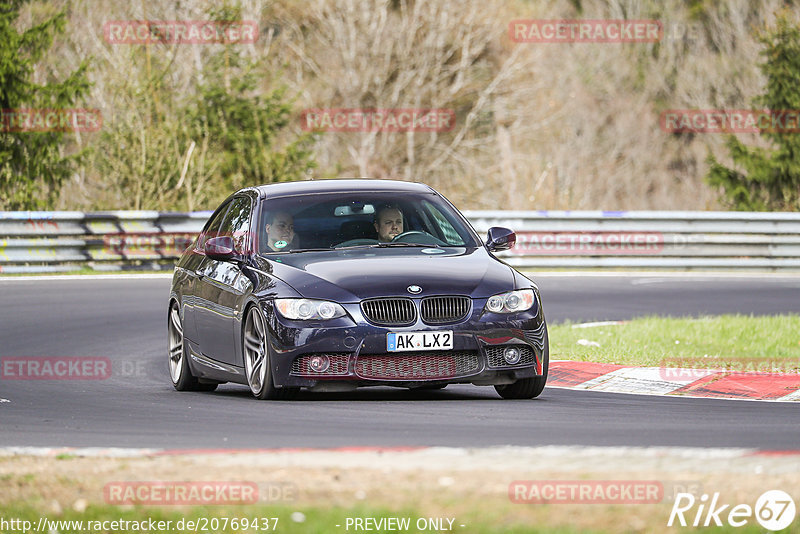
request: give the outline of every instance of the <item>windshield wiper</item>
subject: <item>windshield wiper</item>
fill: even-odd
[[[441,248],[441,246],[437,244],[408,243],[404,242],[387,242],[383,243],[379,243],[371,246],[383,248],[394,247],[413,247],[436,248]]]
[[[260,252],[259,254],[263,256],[268,256],[276,254],[297,253],[302,252],[330,251],[334,249],[328,248],[299,248],[301,249],[296,249],[280,251],[270,251]]]
[[[441,245],[435,244],[410,243],[400,242],[386,242],[384,243],[380,243],[357,245],[342,247],[320,248],[303,248],[284,251],[282,253],[291,253],[314,252],[322,251],[347,250],[366,248],[383,248],[406,247],[435,248],[442,248]],[[266,254],[281,253],[274,251],[263,253]]]
[[[325,251],[330,251],[335,249],[329,248],[299,248],[301,249],[296,249],[290,250],[287,252],[292,253],[308,252]]]
[[[426,247],[441,248],[441,245],[431,244],[397,242],[385,242],[383,243],[376,243],[338,247],[334,247],[333,250],[348,250],[364,248],[378,248],[401,247]]]
[[[332,250],[347,250],[363,248],[371,248],[377,245],[373,244],[369,243],[371,244],[352,245],[348,246],[338,246],[332,247],[331,251]]]

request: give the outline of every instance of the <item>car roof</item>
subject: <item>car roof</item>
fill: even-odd
[[[264,185],[256,187],[262,198],[272,198],[308,194],[347,192],[416,192],[431,193],[435,192],[431,187],[420,183],[395,180],[363,179],[325,179],[323,180],[312,180],[292,182],[286,182]]]

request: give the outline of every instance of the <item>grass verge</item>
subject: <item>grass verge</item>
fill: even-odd
[[[562,359],[642,366],[662,366],[682,360],[708,363],[707,368],[723,367],[762,360],[777,370],[788,372],[800,370],[800,315],[762,316],[725,315],[699,318],[674,318],[644,317],[619,324],[579,328],[570,322],[549,326],[551,359]]]
[[[359,452],[312,451],[283,453],[246,452],[227,455],[163,455],[125,458],[25,456],[0,457],[0,520],[20,519],[38,527],[41,519],[85,522],[81,525],[49,525],[41,529],[0,524],[0,532],[199,532],[285,532],[289,533],[408,532],[512,533],[535,532],[658,533],[709,532],[708,528],[691,529],[666,526],[677,497],[685,491],[697,497],[719,493],[719,503],[745,503],[752,506],[766,490],[783,489],[798,498],[795,488],[800,487],[800,464],[795,456],[738,456],[734,463],[728,455],[702,454],[686,450],[608,449],[575,450],[571,447],[545,447],[535,451],[522,448],[466,449],[463,454],[450,450]],[[601,488],[615,482],[643,482],[661,487],[661,499],[639,504],[622,493],[602,495],[568,502],[516,502],[509,493],[515,480],[571,485],[580,480]],[[242,495],[234,492],[202,494],[206,506],[182,506],[165,503],[180,493],[170,486],[198,482],[198,476],[205,480],[258,486],[254,501],[245,505],[230,502]],[[172,521],[169,526],[143,528],[139,525],[88,525],[87,521]],[[121,486],[145,488],[123,498],[140,499],[148,504],[120,505]],[[399,518],[411,524],[406,528],[381,528],[374,523],[382,518]],[[711,527],[714,532],[760,532],[753,516],[745,528]],[[372,529],[358,528],[348,518],[372,519]],[[278,517],[278,524],[268,520],[266,529],[260,519]],[[699,507],[686,514],[690,523]],[[787,532],[800,532],[797,521]]]

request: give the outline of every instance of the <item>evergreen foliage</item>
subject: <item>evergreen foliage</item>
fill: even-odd
[[[747,146],[734,136],[728,138],[726,145],[735,168],[729,168],[719,163],[713,155],[708,156],[710,166],[707,178],[710,184],[721,187],[729,204],[736,210],[775,211],[800,211],[800,134],[781,130],[799,130],[798,117],[800,109],[800,27],[788,11],[778,13],[775,27],[760,34],[759,39],[765,46],[765,62],[760,66],[767,80],[766,92],[755,100],[755,104],[768,110],[771,116],[780,117],[781,128],[761,130],[760,135],[770,141],[774,148],[768,149]]]
[[[0,109],[4,115],[0,125],[0,210],[39,210],[52,207],[62,184],[74,171],[76,161],[82,154],[65,155],[66,132],[60,131],[32,131],[17,127],[13,123],[23,110],[63,110],[72,106],[89,90],[90,84],[86,76],[88,62],[84,62],[62,81],[34,82],[34,69],[52,46],[54,36],[64,30],[67,15],[62,11],[19,32],[17,25],[20,9],[28,0],[0,0]]]

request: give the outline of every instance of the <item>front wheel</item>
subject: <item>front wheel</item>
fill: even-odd
[[[186,346],[179,306],[177,302],[173,301],[170,306],[168,320],[168,361],[171,380],[175,389],[179,391],[212,391],[217,388],[217,383],[200,383],[196,377],[192,375],[186,356]]]
[[[539,396],[544,389],[548,375],[549,363],[549,339],[546,326],[545,326],[542,356],[542,375],[534,377],[522,379],[517,381],[512,384],[494,386],[497,392],[503,399],[531,399]]]
[[[273,383],[267,341],[267,331],[264,316],[257,306],[253,306],[248,312],[243,333],[243,347],[246,378],[251,391],[255,398],[260,400],[269,399],[280,399],[287,400],[295,397],[300,390],[296,388],[276,388]]]

